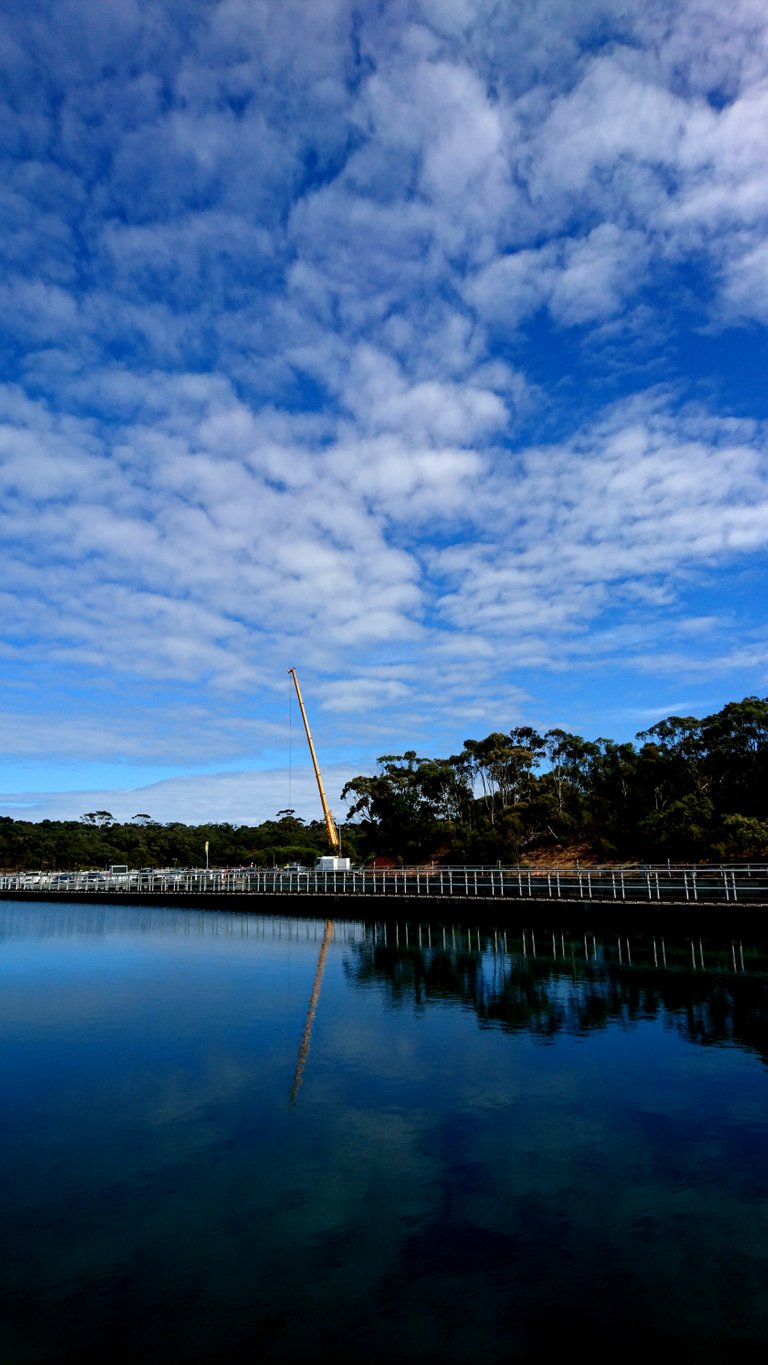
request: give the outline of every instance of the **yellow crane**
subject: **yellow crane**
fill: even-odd
[[[319,870],[332,871],[349,870],[350,860],[341,857],[341,847],[339,833],[327,802],[321,775],[300,688],[296,670],[292,668],[287,671],[292,676],[305,730],[323,811],[326,830],[331,851],[330,857],[318,859],[317,866]]]
[[[321,775],[296,671],[292,667],[289,672],[292,677],[302,717],[319,793],[331,852],[330,856],[317,858],[316,869],[326,871],[349,870],[350,859],[341,857],[341,846],[339,833],[327,802]],[[296,1105],[310,1048],[315,1015],[319,999],[328,950],[333,934],[333,921],[327,920],[316,969],[312,992],[299,1049],[290,1098],[291,1105]]]

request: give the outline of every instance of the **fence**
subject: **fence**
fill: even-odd
[[[31,872],[0,875],[0,894],[82,895],[152,895],[286,897],[420,898],[431,900],[529,901],[649,904],[768,904],[768,868],[764,865],[673,866],[666,864],[619,868],[419,867],[382,871],[356,870],[341,872],[269,869],[150,869],[120,873],[68,872]]]

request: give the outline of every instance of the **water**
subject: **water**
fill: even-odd
[[[511,934],[263,919],[236,914],[0,904],[1,1239],[0,1362],[79,1362],[532,1361],[584,1350],[638,1362],[664,1346],[689,1362],[762,1362],[768,1342],[768,1030],[768,956],[751,945],[543,932]]]

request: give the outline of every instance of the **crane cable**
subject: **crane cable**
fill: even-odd
[[[292,810],[292,718],[293,696],[293,685],[289,677],[289,715],[288,719],[289,741],[288,789],[288,796],[287,809]]]

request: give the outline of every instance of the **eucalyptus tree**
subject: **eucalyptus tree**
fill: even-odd
[[[587,750],[588,768],[579,778],[576,801],[571,803],[572,818],[582,833],[586,833],[603,856],[613,856],[636,845],[637,822],[645,812],[638,804],[638,787],[637,778],[638,754],[630,742],[620,743],[601,737]]]
[[[465,740],[463,750],[458,760],[475,790],[479,789],[490,823],[494,825],[500,813],[530,798],[532,788],[531,776],[541,757],[544,745],[540,736],[530,727],[518,727],[507,732],[493,732],[481,740]]]
[[[646,741],[640,753],[637,777],[653,800],[647,800],[642,829],[651,846],[662,851],[674,849],[693,857],[728,856],[764,846],[762,831],[768,812],[768,700],[748,696],[739,702],[728,702],[721,710],[703,718],[671,716],[637,736]]]
[[[354,798],[349,811],[349,818],[362,817],[363,827],[372,851],[403,856],[420,856],[433,851],[435,842],[441,839],[443,822],[460,813],[463,797],[461,790],[461,774],[449,760],[419,757],[413,749],[399,755],[383,755],[378,760],[379,772],[373,775],[355,777],[344,786],[340,799]]]
[[[708,794],[712,777],[708,756],[708,747],[704,731],[705,722],[694,717],[673,715],[638,733],[637,738],[644,741],[646,746],[651,746],[658,756],[660,781],[654,800],[655,809],[660,809],[670,801],[690,795],[704,798]]]
[[[549,764],[547,777],[555,796],[557,815],[572,827],[581,825],[587,815],[588,798],[593,781],[595,765],[600,756],[600,742],[587,741],[581,736],[555,727],[546,733],[542,742],[543,754]]]
[[[725,705],[719,712],[705,718],[701,724],[703,741],[706,748],[710,780],[717,805],[720,810],[763,818],[767,815],[768,779],[768,700],[751,696]]]

